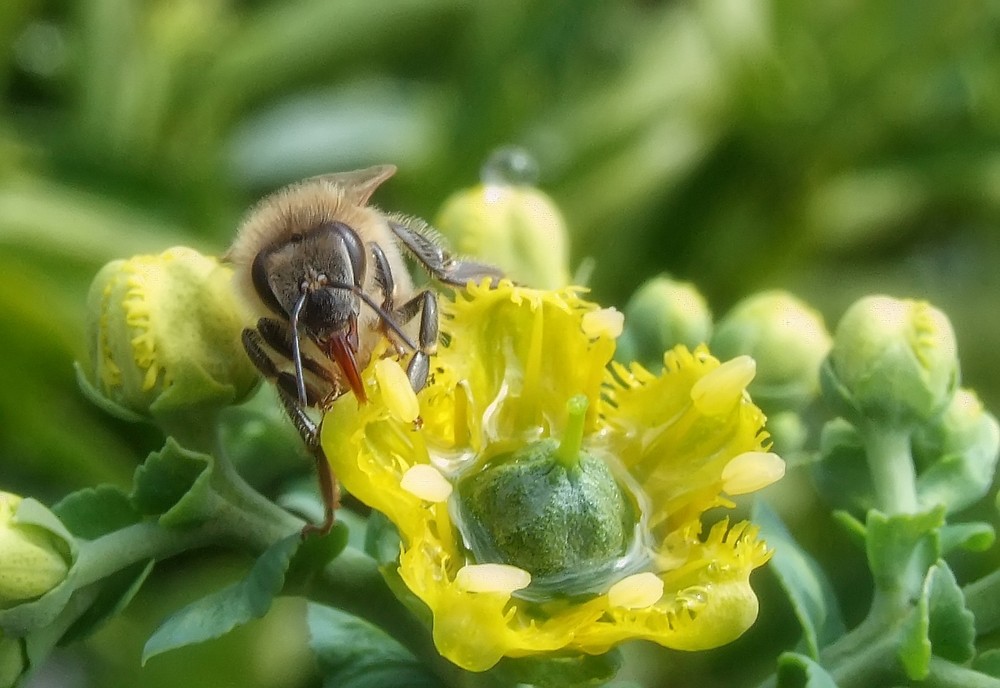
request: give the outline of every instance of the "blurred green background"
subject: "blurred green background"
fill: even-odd
[[[598,257],[590,282],[596,300],[621,307],[639,282],[663,270],[698,284],[719,316],[740,297],[770,286],[790,289],[822,310],[831,326],[854,298],[873,291],[927,298],[950,314],[958,333],[965,379],[995,412],[1000,406],[1000,314],[1000,3],[743,0],[598,2],[593,0],[477,2],[457,0],[2,0],[0,15],[0,486],[52,502],[72,489],[107,481],[126,486],[136,462],[161,442],[155,433],[110,419],[84,401],[76,388],[71,362],[84,356],[83,307],[89,279],[106,260],[184,243],[214,254],[224,250],[244,210],[262,194],[288,181],[323,172],[393,161],[401,171],[376,197],[381,206],[431,218],[450,191],[475,183],[483,160],[498,146],[515,143],[531,151],[541,168],[540,184],[562,206],[572,231],[574,264]],[[240,562],[192,559],[166,565],[132,612],[83,646],[60,656],[36,683],[57,686],[172,685],[181,671],[188,686],[318,686],[302,644],[301,610],[289,603],[274,617],[214,646],[177,652],[138,671],[138,647],[190,575],[211,586],[238,572]],[[753,653],[752,670],[742,665],[740,685],[772,670],[775,648],[793,644],[798,633],[766,574],[757,574],[767,621],[733,648],[694,657],[636,651],[636,673],[659,685],[737,685],[719,659]]]

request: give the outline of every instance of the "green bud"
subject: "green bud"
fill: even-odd
[[[637,361],[654,369],[662,367],[663,353],[681,343],[691,349],[707,341],[711,335],[712,317],[705,299],[692,284],[676,281],[664,274],[653,278],[641,285],[632,296],[625,308],[625,329],[617,344],[616,358],[623,362]]]
[[[1000,445],[1000,428],[995,417],[985,411],[975,394],[969,390],[959,389],[945,412],[932,422],[917,429],[913,437],[913,453],[919,474],[917,484],[918,497],[922,507],[945,505],[949,513],[966,508],[984,496],[993,482]]]
[[[900,300],[884,296],[869,296],[861,299],[851,306],[838,324],[831,352],[822,367],[821,378],[824,394],[839,412],[854,421],[866,419],[905,425],[925,421],[939,414],[949,403],[958,384],[959,370],[955,337],[950,322],[942,312],[923,301]]]
[[[793,295],[780,291],[769,291],[753,295],[736,304],[716,326],[710,345],[713,354],[725,360],[746,353],[757,361],[757,374],[749,388],[752,398],[769,412],[798,409],[810,402],[819,393],[819,372],[822,362],[830,350],[831,340],[821,315]]]
[[[88,297],[88,365],[79,377],[85,390],[104,408],[129,419],[152,418],[158,421],[175,418],[188,418],[241,401],[254,387],[259,377],[241,347],[242,316],[230,283],[231,270],[189,248],[177,247],[155,256],[139,256],[107,264],[94,279]]]
[[[527,185],[489,182],[454,193],[444,204],[438,215],[436,226],[458,253],[488,262],[501,268],[516,282],[539,289],[557,289],[569,284],[569,246],[567,229],[562,215],[552,200],[538,189]]]
[[[23,639],[6,635],[0,629],[0,688],[8,688],[15,685],[18,680],[28,668],[28,664]]]
[[[18,508],[22,501],[21,497],[0,491],[0,609],[5,609],[39,597],[53,589],[66,578],[69,568],[69,554],[65,545],[55,534],[37,525],[17,522],[16,516]]]

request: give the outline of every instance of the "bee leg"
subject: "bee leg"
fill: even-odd
[[[441,244],[436,231],[420,219],[396,215],[389,219],[388,225],[406,249],[438,281],[456,287],[465,287],[469,281],[480,282],[489,278],[493,287],[505,276],[499,268],[483,263],[458,259],[451,255]]]
[[[279,320],[270,318],[259,318],[256,333],[269,346],[287,360],[292,360],[293,353],[290,342],[290,333],[288,324]],[[312,373],[337,388],[339,384],[333,372],[313,358],[303,354],[300,358],[304,369]],[[316,402],[310,401],[311,406]]]
[[[317,425],[305,412],[298,400],[297,384],[294,376],[286,372],[280,371],[264,347],[264,339],[257,331],[247,328],[242,332],[242,341],[249,358],[263,375],[275,381],[279,397],[286,412],[314,459],[319,480],[320,491],[324,506],[324,519],[320,525],[308,524],[302,530],[303,537],[311,533],[316,532],[322,535],[328,533],[334,524],[336,508],[339,502],[339,487],[333,475],[328,461],[320,443]],[[306,384],[306,395],[309,404],[319,403],[323,396],[311,384]]]
[[[420,318],[418,336],[418,347],[410,361],[407,367],[407,376],[414,391],[420,391],[426,384],[429,373],[430,357],[436,352],[439,332],[439,321],[436,295],[431,290],[424,290],[404,304],[393,315],[401,323],[410,322],[419,312]]]
[[[383,300],[381,305],[383,312],[392,314],[395,308],[395,284],[389,262],[382,248],[378,245],[373,243],[371,249],[375,264],[375,280],[383,295]],[[390,335],[390,328],[382,322],[382,330],[393,345],[397,356],[401,356],[405,353],[405,349],[396,338]]]
[[[295,379],[291,374],[282,371],[277,378],[277,388],[281,402],[314,459],[319,480],[320,492],[324,507],[324,520],[319,524],[307,524],[301,531],[304,538],[313,532],[322,535],[328,534],[335,522],[335,512],[339,504],[339,485],[334,476],[320,441],[318,426],[305,412],[299,404]]]

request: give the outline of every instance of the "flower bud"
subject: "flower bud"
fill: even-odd
[[[884,296],[869,296],[861,299],[851,306],[838,324],[831,352],[823,365],[821,373],[824,394],[840,413],[854,422],[864,418],[899,424],[925,421],[940,413],[949,403],[957,386],[959,375],[956,341],[950,322],[942,312],[923,301],[900,300]]]
[[[946,411],[932,422],[917,429],[913,437],[913,453],[919,474],[917,484],[918,497],[922,507],[945,506],[950,513],[966,508],[985,495],[993,482],[1000,445],[1000,431],[996,418],[984,410],[978,398],[970,390],[960,389],[955,394]]]
[[[515,282],[542,289],[555,289],[569,284],[569,250],[567,229],[562,215],[552,200],[537,188],[521,184],[486,182],[475,187],[459,191],[447,199],[439,213],[436,226],[459,254],[481,259],[499,267]]]
[[[757,361],[757,375],[749,389],[752,396],[769,414],[779,410],[791,410],[801,408],[817,395],[819,388],[819,369],[832,344],[821,316],[799,299],[783,291],[770,291],[753,295],[736,304],[717,325],[712,336],[710,347],[714,354],[724,359],[747,353]]]
[[[127,418],[148,417],[159,420],[226,406],[243,399],[253,388],[259,376],[241,348],[242,317],[230,284],[231,270],[189,248],[177,247],[155,256],[148,255],[110,262],[95,277],[88,296],[88,322],[89,367],[81,380],[85,389],[103,407]]]
[[[664,274],[647,280],[631,297],[625,309],[625,329],[617,344],[616,359],[623,362],[637,361],[651,368],[661,368],[664,352],[681,343],[691,350],[711,337],[712,319],[710,311],[704,298],[692,284],[676,281]]]
[[[65,579],[69,569],[69,559],[68,548],[55,534],[38,525],[17,522],[16,514],[22,499],[16,495],[0,492],[0,610],[37,598],[53,589]]]

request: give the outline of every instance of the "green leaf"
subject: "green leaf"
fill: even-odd
[[[853,544],[857,545],[860,549],[865,549],[867,536],[867,529],[865,524],[846,511],[840,510],[834,510],[832,514],[834,521],[840,525],[848,536]]]
[[[932,650],[929,634],[930,625],[926,598],[922,596],[917,605],[903,621],[895,633],[898,643],[896,652],[906,674],[909,678],[919,681],[927,677],[930,670]]]
[[[763,500],[755,500],[750,520],[760,526],[762,537],[775,552],[769,569],[775,574],[790,600],[794,611],[803,629],[803,639],[810,656],[817,659],[823,647],[844,634],[845,628],[833,588],[820,566],[809,554],[802,550],[783,524],[778,515]]]
[[[344,510],[339,510],[338,515],[338,520],[330,532],[321,537],[313,536],[304,539],[289,564],[285,577],[285,591],[307,589],[314,578],[321,573],[324,568],[344,550],[348,543],[349,535],[349,527],[339,519]]]
[[[60,644],[67,644],[82,638],[94,631],[107,620],[121,613],[133,599],[153,569],[155,561],[150,561],[137,564],[116,572],[100,581],[100,590],[96,598],[87,610],[66,632],[60,640]]]
[[[76,536],[83,539],[94,539],[100,536],[136,523],[141,519],[141,515],[131,503],[127,494],[118,488],[110,485],[103,485],[92,488],[86,488],[68,495],[51,508],[66,527]]]
[[[152,452],[144,463],[136,470],[131,497],[132,503],[142,514],[159,516],[159,522],[166,527],[177,527],[201,522],[213,512],[208,502],[211,498],[210,482],[214,461],[211,456],[190,451],[183,448],[172,438],[167,438],[164,448],[159,452]]]
[[[941,530],[941,545],[942,553],[946,555],[959,548],[973,552],[985,552],[993,546],[996,538],[995,530],[990,524],[983,522],[972,522],[957,524],[947,524]]]
[[[838,688],[833,678],[817,663],[805,655],[785,652],[778,658],[777,688]]]
[[[992,649],[981,653],[972,661],[972,669],[979,672],[995,678],[1000,678],[1000,649]]]
[[[311,637],[310,645],[315,653],[324,678],[324,688],[382,688],[386,686],[406,686],[410,688],[438,688],[442,683],[394,639],[365,621],[339,610],[311,603],[308,607],[307,621]]]
[[[925,586],[929,620],[929,635],[934,655],[958,663],[964,663],[972,659],[975,653],[974,641],[976,636],[973,615],[965,606],[963,593],[946,562],[940,560],[929,572],[927,585]]]
[[[929,675],[932,655],[958,663],[965,663],[973,657],[975,652],[974,643],[975,638],[974,617],[964,606],[964,596],[947,564],[942,560],[931,567],[926,576],[921,596],[916,606],[902,626],[898,654],[907,676],[914,680],[923,680]]]
[[[193,603],[172,615],[155,631],[144,647],[142,659],[143,664],[153,657],[166,651],[220,637],[236,627],[263,616],[269,609],[273,599],[282,589],[288,567],[301,542],[300,534],[294,534],[275,543],[257,560],[246,578]]]
[[[901,514],[889,516],[873,510],[869,512],[867,522],[867,556],[877,589],[884,593],[897,594],[907,599],[916,599],[920,597],[927,572],[940,556],[939,530],[944,522],[944,510],[942,506],[928,512],[915,514]]]
[[[826,502],[839,509],[849,510],[855,513],[864,513],[875,506],[875,497],[863,442],[859,433],[853,425],[843,418],[836,418],[824,424],[820,437],[819,460],[813,464],[811,475],[818,491]]]

